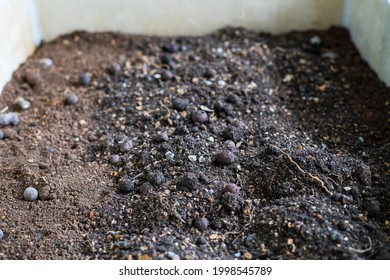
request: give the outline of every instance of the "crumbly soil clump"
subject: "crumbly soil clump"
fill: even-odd
[[[348,32],[340,27],[324,31],[294,32],[276,36],[235,28],[226,28],[210,35],[201,37],[150,37],[108,33],[75,32],[45,43],[16,71],[0,97],[0,128],[2,135],[0,142],[0,229],[4,233],[0,243],[0,259],[389,259],[390,208],[389,175],[390,91],[362,59],[350,40]],[[38,199],[25,200],[23,193],[28,186],[38,190]]]

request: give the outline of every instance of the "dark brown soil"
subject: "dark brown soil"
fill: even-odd
[[[0,259],[335,259],[385,259],[390,257],[389,163],[390,91],[360,57],[345,29],[335,28],[322,32],[299,32],[276,36],[227,27],[210,36],[170,38],[132,36],[110,33],[93,34],[78,32],[63,36],[49,43],[45,43],[17,70],[0,97],[0,111],[19,113],[20,124],[0,126],[6,137],[0,141],[0,228],[4,234],[0,242]],[[40,191],[38,200],[30,202],[23,199],[23,192],[30,185]],[[22,110],[14,103],[19,96],[32,103],[28,109]],[[92,81],[81,83],[79,77],[82,72],[90,72]],[[51,58],[53,66],[45,65],[41,58]]]

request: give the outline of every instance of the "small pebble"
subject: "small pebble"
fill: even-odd
[[[197,161],[197,156],[195,155],[189,155],[188,158],[192,163],[193,161],[193,163]]]
[[[338,54],[334,52],[328,51],[330,52],[326,52],[321,55],[322,58],[330,59],[334,59],[338,58]]]
[[[150,192],[153,187],[153,185],[151,183],[147,182],[143,183],[140,187],[140,193],[145,195],[146,194]]]
[[[12,112],[10,113],[6,113],[0,114],[0,125],[16,125],[20,122],[19,117],[17,113],[12,113]]]
[[[90,84],[91,80],[91,74],[87,72],[84,72],[80,74],[79,79],[80,84],[82,84],[84,86],[88,86]]]
[[[218,80],[217,84],[221,87],[224,87],[226,84],[227,83],[223,80]]]
[[[171,71],[167,70],[163,70],[161,74],[161,78],[163,81],[167,81],[173,79],[173,75]]]
[[[231,150],[234,150],[236,147],[236,145],[234,141],[230,140],[226,140],[226,142],[225,140],[223,144],[227,149]]]
[[[173,99],[172,100],[172,107],[178,111],[185,111],[187,108],[189,104],[189,99],[185,98],[175,98]]]
[[[210,79],[216,76],[217,75],[217,71],[216,70],[212,68],[208,68],[204,73],[204,77],[208,79]]]
[[[170,151],[166,152],[165,155],[166,159],[171,160],[173,160],[175,156],[175,154]]]
[[[77,160],[77,156],[74,154],[68,154],[67,157],[68,159],[73,161]]]
[[[234,194],[238,194],[239,193],[239,189],[237,185],[233,183],[227,183],[224,188],[225,193],[226,192],[229,192]]]
[[[49,58],[43,58],[39,60],[39,63],[43,65],[46,68],[48,68],[52,66],[53,65],[53,61]]]
[[[122,69],[122,68],[119,63],[114,63],[112,64],[108,67],[107,72],[111,75],[116,75],[120,73]]]
[[[30,70],[26,72],[25,79],[25,80],[29,85],[33,87],[39,83],[41,79],[41,76],[39,72],[38,71]]]
[[[247,253],[243,253],[245,254],[243,255],[245,259],[250,260],[252,259],[252,254],[248,252],[245,252]]]
[[[133,144],[131,140],[127,140],[125,141],[122,143],[121,143],[120,147],[120,151],[123,152],[127,152],[131,150],[133,146]]]
[[[172,260],[180,260],[180,256],[177,254],[171,251],[168,251],[166,255],[167,257],[168,258]]]
[[[165,132],[161,132],[157,134],[155,138],[156,141],[159,142],[165,142],[169,140],[168,134]]]
[[[70,105],[74,105],[78,103],[78,96],[74,93],[70,93],[66,98],[65,103],[66,101],[66,104]]]
[[[113,154],[114,155],[110,155],[109,159],[110,163],[115,164],[119,162],[120,162],[121,159],[119,155]]]
[[[5,136],[3,131],[0,129],[0,140],[4,139],[4,135]]]
[[[102,146],[106,148],[109,148],[113,146],[114,144],[114,140],[110,137],[106,137],[102,139]]]
[[[35,201],[38,197],[38,193],[37,189],[36,189],[33,187],[29,187],[27,188],[26,188],[23,194],[25,200],[28,201]]]
[[[217,154],[216,153],[215,159],[216,163],[223,165],[228,165],[233,163],[235,159],[235,157],[233,153],[229,151],[224,151]]]
[[[207,113],[203,110],[199,110],[195,112],[194,111],[191,117],[193,122],[204,123],[208,121],[208,117]]]
[[[130,177],[126,175],[124,175],[119,179],[118,184],[119,191],[124,193],[128,193],[134,189],[134,184]]]
[[[30,107],[30,102],[25,99],[22,97],[18,97],[15,102],[22,110],[26,110],[27,109]]]
[[[204,217],[200,217],[202,218],[197,218],[194,223],[195,228],[196,228],[202,231],[207,229],[209,225],[209,221]]]
[[[4,236],[4,234],[2,230],[0,228],[0,240],[2,240]]]
[[[320,45],[322,42],[321,38],[317,35],[316,35],[310,38],[310,44],[315,45]]]

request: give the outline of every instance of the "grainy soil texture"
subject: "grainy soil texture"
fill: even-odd
[[[16,71],[0,97],[0,254],[0,259],[390,259],[389,161],[390,141],[390,89],[381,82],[355,49],[345,29],[335,27],[325,31],[295,32],[274,36],[236,28],[227,28],[203,37],[150,37],[108,33],[75,32],[41,44],[34,54]]]

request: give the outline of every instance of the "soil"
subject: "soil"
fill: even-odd
[[[1,123],[4,139],[0,141],[0,228],[4,234],[0,242],[0,259],[390,259],[390,209],[389,174],[390,91],[359,55],[345,29],[335,27],[325,31],[294,32],[276,36],[235,28],[226,28],[204,37],[149,37],[110,33],[75,32],[41,44],[32,56],[16,71],[0,97],[0,108],[3,114],[14,112],[19,115]],[[22,193],[28,187],[34,187],[40,192],[37,200],[27,202]],[[18,96],[31,103],[22,109]]]

